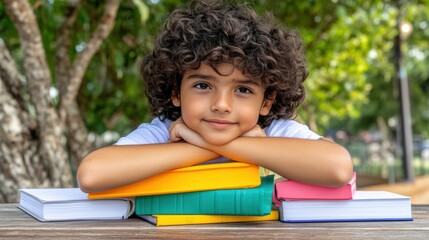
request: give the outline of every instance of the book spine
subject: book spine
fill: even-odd
[[[349,183],[341,187],[333,188],[307,184],[302,183],[289,180],[289,181],[280,182],[275,184],[275,188],[273,197],[273,201],[277,207],[281,200],[310,200],[314,199],[339,200],[343,200],[352,199],[354,194],[356,190],[356,174],[354,172],[353,178],[349,182]]]
[[[177,225],[200,224],[219,223],[242,222],[270,221],[274,221],[279,220],[279,214],[277,210],[272,210],[268,215],[262,216],[245,216],[223,215],[155,215],[150,218],[152,218],[149,222],[157,226],[172,226]],[[148,221],[148,219],[142,218],[144,219]]]
[[[205,191],[221,189],[249,188],[258,187],[261,183],[257,165],[234,162],[230,163],[223,163],[198,165],[176,169],[158,174],[154,176],[120,187],[99,192],[93,192],[88,194],[88,199],[94,199],[117,198],[156,195],[200,191]],[[200,179],[197,181],[194,179]]]
[[[184,193],[144,196],[140,196],[136,197],[136,215],[161,214],[207,214],[230,215],[248,215],[261,216],[270,214],[271,210],[271,199],[273,188],[274,175],[264,177],[261,177],[261,185],[255,188],[234,189],[205,191]]]

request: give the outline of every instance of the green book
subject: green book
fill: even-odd
[[[246,215],[261,216],[270,214],[272,209],[272,193],[273,189],[274,175],[270,175],[265,177],[261,177],[261,184],[255,188],[244,188],[234,189],[216,190],[159,195],[141,196],[136,197],[135,202],[135,211],[137,215],[160,214],[201,214],[224,215]]]

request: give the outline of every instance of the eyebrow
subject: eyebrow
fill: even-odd
[[[186,78],[190,80],[195,79],[214,80],[216,79],[216,77],[211,75],[199,74],[192,74],[190,75]],[[258,86],[261,86],[261,83],[257,81],[250,79],[233,79],[233,81],[234,83],[247,84]]]
[[[213,80],[215,79],[215,77],[210,75],[198,74],[192,74],[188,76],[187,79],[198,79]]]
[[[249,79],[234,79],[233,82],[244,84],[248,84],[257,86],[261,86],[261,83],[257,81]]]

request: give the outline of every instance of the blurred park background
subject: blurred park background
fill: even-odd
[[[139,65],[142,59],[152,48],[152,41],[162,23],[172,10],[185,5],[185,0],[108,0],[104,1],[64,0],[39,0],[21,1],[3,0],[0,7],[0,202],[18,202],[18,188],[35,187],[65,187],[76,186],[74,175],[80,159],[93,149],[110,144],[136,127],[142,122],[150,120],[142,79],[139,74]],[[298,120],[309,125],[315,131],[333,139],[347,148],[351,152],[360,187],[378,184],[412,183],[429,173],[429,0],[404,1],[400,0],[302,0],[256,0],[247,2],[261,12],[270,11],[286,27],[298,30],[304,39],[310,74],[306,81],[307,98],[299,110]]]

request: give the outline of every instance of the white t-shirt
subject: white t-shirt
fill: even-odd
[[[130,133],[126,136],[120,138],[115,145],[125,145],[148,144],[152,144],[167,143],[169,140],[169,132],[168,130],[172,121],[167,119],[162,121],[158,118],[154,118],[151,123],[144,123]],[[273,120],[271,124],[263,129],[268,137],[280,137],[297,138],[312,139],[316,140],[321,138],[321,136],[312,131],[305,125],[299,123],[293,120],[280,119],[278,120]],[[207,163],[217,163],[231,161],[225,158],[221,158],[206,162]]]
[[[162,121],[158,118],[154,118],[151,123],[145,123],[141,124],[138,128],[134,130],[126,136],[122,137],[117,141],[116,145],[150,144],[165,143],[169,142],[169,132],[168,130],[172,121],[167,119]],[[322,137],[312,131],[305,125],[299,123],[293,120],[279,119],[281,120],[273,120],[271,124],[267,127],[263,129],[268,137],[284,137],[295,138],[314,139],[318,139]]]

